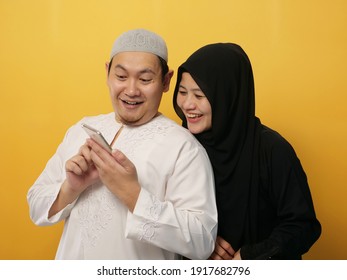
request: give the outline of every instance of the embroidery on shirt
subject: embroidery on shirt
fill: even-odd
[[[134,156],[139,149],[143,149],[143,145],[149,140],[160,137],[165,137],[168,133],[170,129],[176,125],[175,123],[170,121],[164,116],[158,116],[152,121],[144,125],[136,127],[125,126],[117,139],[115,143],[115,147],[123,152],[130,160]],[[101,232],[107,228],[108,222],[113,218],[110,209],[114,208],[111,203],[107,203],[101,202],[107,198],[107,194],[102,196],[89,193],[88,198],[83,202],[84,204],[81,210],[81,224],[83,228],[83,241],[94,246],[95,246]],[[145,222],[139,232],[138,239],[143,240],[150,240],[155,236],[159,218],[162,210],[160,201],[154,201],[152,206],[148,208],[148,216],[152,218],[152,221]],[[115,134],[118,128],[110,130],[110,120],[108,115],[103,121],[98,120],[98,121],[95,125],[102,133],[111,139],[110,131]]]
[[[155,235],[158,224],[157,222],[159,219],[160,215],[162,211],[161,203],[155,197],[153,203],[153,204],[150,208],[149,206],[148,212],[149,216],[154,220],[150,222],[146,222],[139,233],[139,240],[143,240],[150,241]]]
[[[96,246],[98,240],[103,231],[107,230],[109,223],[112,218],[112,211],[115,207],[115,203],[109,191],[105,188],[99,189],[96,193],[95,188],[100,188],[100,186],[93,186],[88,190],[86,192],[86,197],[84,198],[78,211],[80,219],[80,224],[82,228],[82,241],[85,246]]]
[[[139,237],[140,240],[145,240],[150,241],[155,234],[155,229],[157,225],[157,224],[152,222],[148,222],[143,225],[141,235]]]
[[[170,123],[165,119],[158,117],[155,120],[145,125],[137,127],[133,127],[127,126],[125,127],[120,135],[121,141],[116,141],[116,147],[123,152],[129,157],[131,157],[135,154],[137,149],[141,149],[142,145],[146,145],[146,141],[151,140],[159,136],[163,136],[167,135],[168,129],[174,125]]]

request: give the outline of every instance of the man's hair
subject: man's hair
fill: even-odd
[[[159,60],[162,73],[161,74],[162,82],[164,82],[165,76],[169,71],[169,68],[167,63],[164,59],[159,56],[155,55],[157,56]],[[113,57],[110,61],[108,68],[108,74],[109,76],[110,72],[112,64],[113,59]]]

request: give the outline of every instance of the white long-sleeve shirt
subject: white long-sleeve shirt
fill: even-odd
[[[89,124],[102,132],[109,144],[121,126],[115,119],[114,113],[85,118],[69,129],[54,155],[48,162],[44,170],[29,191],[27,196],[32,221],[38,225],[51,225],[64,220],[65,224],[55,259],[178,259],[181,255],[191,259],[206,259],[213,251],[217,228],[217,213],[215,200],[213,172],[205,150],[188,131],[164,116],[160,115],[147,124],[138,127],[124,126],[120,134],[114,144],[114,148],[121,150],[136,166],[141,190],[133,213],[113,194],[100,182],[92,185],[80,195],[78,199],[48,219],[48,213],[59,192],[61,186],[66,177],[64,165],[66,161],[78,153],[79,148],[84,144],[88,136],[82,128],[81,123]]]

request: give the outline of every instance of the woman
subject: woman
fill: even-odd
[[[305,172],[291,145],[275,131],[263,125],[255,115],[255,105],[254,82],[251,64],[246,54],[240,46],[230,43],[218,43],[205,46],[196,51],[179,68],[173,101],[175,110],[183,122],[183,126],[189,129],[206,149],[214,168],[218,211],[218,237],[211,259],[301,259],[302,255],[307,252],[321,234],[321,226],[316,216]]]

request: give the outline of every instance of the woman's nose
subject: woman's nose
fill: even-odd
[[[187,94],[184,99],[182,105],[185,110],[191,109],[195,109],[196,105],[196,103],[193,97],[189,94]]]

